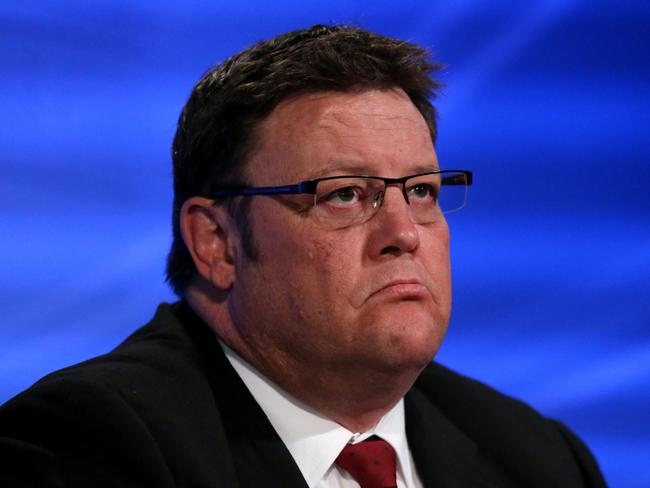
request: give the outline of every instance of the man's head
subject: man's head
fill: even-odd
[[[441,67],[430,60],[426,51],[415,45],[346,26],[315,26],[308,29],[288,33],[254,45],[207,72],[196,85],[181,115],[173,145],[174,181],[173,242],[168,261],[167,278],[175,292],[182,297],[196,275],[195,266],[181,236],[179,220],[181,206],[187,198],[198,195],[209,196],[215,186],[231,183],[244,183],[242,171],[258,142],[258,126],[281,101],[301,94],[327,91],[348,92],[376,89],[402,88],[426,121],[432,140],[436,138],[436,111],[430,102],[440,85],[430,77]],[[231,210],[239,216],[247,252],[254,257],[252,231],[247,225],[245,209],[233,200]]]
[[[401,397],[437,350],[445,334],[451,306],[448,226],[434,199],[440,188],[440,175],[419,177],[404,185],[404,178],[439,169],[435,148],[435,112],[428,99],[436,85],[429,77],[436,66],[427,61],[425,51],[411,45],[347,27],[317,27],[262,43],[226,62],[199,82],[182,115],[174,145],[176,188],[175,230],[177,241],[170,257],[169,279],[221,338],[268,377],[303,401],[341,421],[361,411],[378,413]],[[293,187],[299,194],[234,196],[232,187]],[[359,183],[335,187],[329,178],[361,176]],[[382,177],[369,186],[368,176]],[[231,187],[214,200],[213,194]]]

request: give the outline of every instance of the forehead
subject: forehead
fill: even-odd
[[[372,90],[351,93],[325,92],[302,95],[280,103],[258,127],[258,146],[249,163],[250,177],[255,177],[256,183],[273,184],[287,182],[288,177],[307,179],[326,175],[358,173],[365,174],[380,174],[384,176],[401,176],[409,173],[410,169],[437,166],[435,155],[427,123],[402,89],[387,90]],[[280,175],[285,177],[279,182]]]

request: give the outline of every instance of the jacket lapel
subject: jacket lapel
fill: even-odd
[[[214,335],[195,315],[189,326],[194,342],[201,351],[209,382],[214,394],[215,403],[221,417],[233,465],[239,484],[243,488],[257,488],[261,486],[272,488],[308,488],[298,467],[261,408],[254,399],[226,358]]]
[[[496,486],[490,482],[491,476],[484,472],[483,463],[480,461],[476,444],[446,418],[427,396],[417,389],[413,389],[405,396],[405,410],[407,439],[421,481],[426,488],[483,487]]]

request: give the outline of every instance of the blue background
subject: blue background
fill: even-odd
[[[157,302],[173,299],[162,277],[170,236],[171,172],[169,149],[178,115],[195,81],[212,64],[258,40],[289,30],[323,22],[351,23],[429,46],[448,67],[442,79],[449,87],[438,103],[441,112],[438,151],[444,166],[474,169],[476,177],[468,208],[451,216],[455,303],[449,336],[437,359],[528,402],[546,414],[564,420],[589,443],[613,487],[650,487],[650,108],[650,3],[642,1],[468,1],[394,2],[205,2],[76,1],[2,3],[0,7],[0,249],[2,318],[0,332],[0,403],[50,371],[108,350],[152,315]]]

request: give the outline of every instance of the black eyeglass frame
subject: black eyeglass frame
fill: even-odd
[[[464,170],[435,170],[427,172],[420,173],[399,178],[391,178],[367,175],[343,175],[331,176],[313,179],[289,185],[260,187],[217,187],[214,192],[209,197],[215,199],[226,197],[264,195],[303,194],[310,194],[315,195],[317,186],[319,182],[335,179],[346,178],[357,178],[382,180],[386,186],[397,184],[401,185],[404,193],[405,191],[405,183],[410,179],[422,176],[437,174],[441,175],[441,185],[445,186],[450,185],[461,185],[472,186],[473,176],[472,171]],[[465,175],[462,181],[457,177],[459,173]],[[450,175],[445,178],[445,173],[453,173],[456,175]]]

